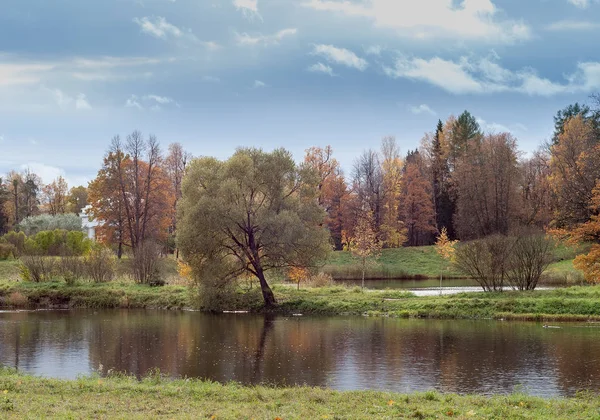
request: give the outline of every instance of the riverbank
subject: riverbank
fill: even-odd
[[[369,291],[348,287],[304,288],[299,289],[285,285],[274,285],[273,289],[279,305],[271,311],[276,314],[331,315],[357,315],[449,319],[505,319],[547,321],[583,321],[600,320],[600,286],[583,286],[523,292],[511,291],[492,293],[464,293],[440,296],[416,296],[409,292],[397,290]],[[63,283],[44,283],[0,282],[0,307],[18,309],[79,308],[182,309],[204,309],[198,306],[197,294],[193,289],[183,286],[152,287],[120,283],[67,285]],[[220,304],[218,311],[245,311],[257,313],[263,311],[260,292],[256,287],[248,293],[238,293]]]
[[[560,419],[595,418],[600,410],[600,398],[590,393],[582,393],[573,398],[542,399],[518,393],[504,396],[465,396],[428,391],[424,393],[404,394],[374,391],[335,391],[321,388],[244,386],[235,383],[221,384],[196,380],[168,380],[156,373],[139,381],[132,377],[116,376],[105,378],[98,376],[82,378],[70,381],[39,378],[21,374],[6,368],[0,368],[0,418],[175,418],[238,419],[242,418],[291,420],[302,419],[444,418],[497,418]]]

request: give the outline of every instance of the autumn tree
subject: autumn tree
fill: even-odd
[[[65,179],[61,176],[59,176],[51,183],[43,187],[42,190],[43,208],[45,212],[53,216],[66,213],[67,209],[68,191],[68,185]]]
[[[86,187],[82,186],[72,187],[69,192],[67,199],[67,207],[68,211],[76,214],[80,214],[83,208],[88,205],[88,192]]]
[[[357,199],[358,211],[363,211],[367,209],[372,213],[374,222],[374,228],[376,232],[379,232],[382,221],[382,213],[384,189],[383,188],[383,172],[381,166],[379,154],[370,148],[355,160],[352,175],[352,187]]]
[[[402,172],[403,166],[399,148],[394,137],[385,137],[382,142],[381,151],[382,191],[383,189],[381,224],[379,230],[379,235],[383,246],[388,247],[400,247],[406,241],[407,237],[406,227],[401,219],[401,203],[403,176]]]
[[[378,239],[374,227],[374,219],[372,213],[369,211],[365,211],[358,220],[352,238],[350,239],[348,247],[354,257],[358,258],[360,261],[362,274],[361,287],[364,289],[365,274],[367,265],[373,258],[377,258],[381,249],[381,243]]]
[[[436,229],[441,232],[445,228],[450,237],[455,237],[453,219],[455,208],[455,203],[451,195],[451,180],[450,169],[448,163],[448,147],[446,138],[444,134],[444,127],[440,119],[430,145],[432,182],[436,221]]]
[[[436,232],[435,217],[435,211],[433,203],[433,194],[431,182],[424,173],[423,168],[423,163],[418,151],[409,153],[406,160],[404,171],[404,176],[402,200],[402,218],[407,229],[408,245],[413,246],[423,245],[429,242],[432,235]]]
[[[173,204],[173,196],[167,176],[161,167],[161,157],[158,143],[152,135],[147,141],[137,131],[129,135],[124,145],[118,136],[113,138],[110,150],[104,158],[103,166],[95,179],[88,187],[89,201],[92,206],[91,215],[100,222],[99,239],[118,246],[118,256],[122,255],[123,246],[131,247],[134,252],[146,240],[164,242],[168,234],[168,228],[172,220]]]
[[[4,234],[8,231],[9,225],[9,221],[6,209],[5,207],[8,205],[10,199],[10,195],[7,187],[0,176],[0,235]]]
[[[550,183],[550,177],[551,173],[550,164],[550,156],[545,150],[538,150],[530,157],[519,162],[519,193],[520,197],[518,215],[520,223],[525,226],[532,226],[540,228],[544,228],[549,225],[553,215],[552,211],[554,207],[552,191]]]
[[[455,253],[455,247],[458,241],[454,240],[450,240],[447,231],[445,227],[443,227],[436,241],[435,246],[436,253],[442,258],[442,264],[453,261]],[[444,267],[442,266],[440,270],[440,292],[441,292]]]
[[[507,235],[516,216],[518,177],[516,140],[507,132],[497,134],[489,134],[472,142],[464,156],[458,159],[453,177],[457,199],[455,219],[455,225],[459,236],[462,240],[479,238],[496,233]]]
[[[330,145],[324,148],[314,147],[307,149],[302,167],[311,171],[315,177],[318,193],[318,202],[325,210],[327,214],[326,223],[334,243],[335,249],[342,250],[343,211],[343,207],[345,203],[345,199],[348,193],[344,175],[337,160],[333,156],[333,151]]]
[[[576,103],[575,104],[571,104],[563,109],[558,111],[554,118],[554,131],[552,137],[552,145],[556,145],[559,141],[560,136],[564,133],[566,123],[572,118],[579,117],[584,121],[588,122],[593,131],[597,133],[600,128],[600,114],[591,110],[590,106],[583,104]]]
[[[596,184],[596,180],[600,178],[600,148],[591,124],[580,115],[568,120],[564,126],[564,132],[558,136],[558,142],[551,147],[550,169],[551,173],[550,180],[553,191],[556,197],[556,205],[554,221],[554,225],[559,228],[569,228],[587,222],[594,213],[590,207],[592,192]]]
[[[126,227],[126,216],[123,195],[121,194],[118,176],[117,167],[121,165],[124,158],[122,154],[116,154],[112,152],[108,152],[103,159],[103,164],[96,177],[88,186],[88,200],[91,206],[91,216],[100,223],[96,230],[96,236],[98,241],[108,244],[116,245],[117,249],[117,256],[119,259],[123,256],[124,246],[130,246],[131,244]]]
[[[174,235],[176,231],[176,211],[177,205],[182,195],[182,183],[186,168],[192,157],[190,153],[185,151],[180,143],[171,143],[168,149],[169,153],[164,160],[164,170],[169,179],[173,192],[173,203],[172,222],[169,228],[171,235]],[[180,251],[177,248],[175,251],[177,258]]]
[[[117,157],[115,170],[119,189],[126,218],[125,223],[132,249],[135,251],[138,246],[148,239],[162,241],[166,240],[169,225],[172,219],[174,197],[167,177],[161,166],[162,160],[159,144],[156,137],[152,135],[145,140],[140,131],[135,131],[127,136],[125,143],[120,140],[119,135],[113,138],[110,151]]]
[[[203,158],[192,161],[183,182],[183,193],[178,212],[178,224],[177,241],[184,259],[192,268],[195,279],[199,281],[204,291],[224,289],[246,272],[259,280],[265,307],[271,307],[277,302],[267,280],[266,273],[271,270],[295,267],[310,267],[325,259],[330,248],[327,230],[322,227],[325,216],[324,210],[317,203],[317,186],[302,178],[302,172],[295,164],[289,152],[281,148],[269,153],[257,149],[241,148],[225,162],[212,158]]]
[[[39,214],[40,194],[40,190],[42,182],[39,176],[28,169],[22,173],[14,171],[9,172],[5,182],[10,199],[5,204],[5,209],[6,213],[9,218],[9,224],[14,227],[24,218]]]

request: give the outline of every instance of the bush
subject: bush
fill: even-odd
[[[506,274],[511,242],[508,237],[500,235],[493,235],[483,239],[464,244],[456,249],[455,258],[455,265],[458,270],[467,275],[474,278],[485,291],[501,291],[504,285]]]
[[[161,247],[156,243],[147,241],[138,246],[134,251],[131,261],[131,275],[135,282],[139,284],[147,284],[153,286],[161,286],[165,284],[162,274],[160,256]]]
[[[111,281],[115,276],[115,266],[116,264],[114,255],[110,249],[100,246],[95,246],[85,258],[84,262],[87,276],[88,276],[96,283],[103,283]]]
[[[319,272],[319,273],[310,277],[308,281],[309,285],[313,287],[329,287],[334,285],[335,283],[332,276],[328,274],[322,273],[324,272]]]
[[[7,302],[9,306],[14,307],[23,307],[27,306],[29,302],[27,297],[25,296],[21,293],[17,291],[11,293],[8,297],[8,301]]]
[[[85,233],[76,231],[58,230],[37,232],[34,236],[26,238],[24,245],[24,254],[30,255],[62,256],[60,255],[78,256],[86,254],[90,249],[93,242],[86,237]]]
[[[459,246],[455,255],[455,265],[458,270],[474,278],[485,291],[501,291],[505,283],[518,290],[533,290],[537,285],[543,273],[552,261],[554,244],[550,238],[543,234],[526,229],[520,231],[517,236],[510,237],[499,235],[494,235]]]
[[[37,255],[28,255],[21,257],[21,265],[20,269],[22,280],[27,281],[40,282],[49,281],[54,273],[54,260],[48,257]]]
[[[17,252],[15,246],[9,243],[0,243],[0,260],[6,260],[10,258],[12,256],[13,258],[16,257]]]
[[[16,252],[15,257],[19,257],[24,251],[25,247],[26,235],[22,232],[18,232],[10,231],[1,238],[7,243],[12,244],[15,248]]]
[[[18,225],[21,231],[23,231],[26,236],[33,236],[40,232],[45,231],[61,230],[70,231],[82,231],[82,223],[81,218],[77,215],[71,213],[69,214],[59,214],[54,216],[46,214],[35,216],[27,217]]]
[[[85,277],[86,273],[86,265],[84,261],[81,257],[71,256],[62,256],[58,261],[55,267],[56,274],[61,276],[65,281],[68,285],[73,285],[77,281]]]

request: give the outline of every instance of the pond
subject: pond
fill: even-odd
[[[541,324],[494,321],[452,321],[349,317],[267,317],[248,315],[208,315],[195,312],[115,310],[110,310],[0,312],[0,363],[34,374],[52,377],[71,378],[101,370],[104,374],[109,370],[141,375],[156,367],[169,376],[205,378],[223,382],[234,380],[246,384],[264,383],[278,385],[306,384],[343,390],[356,389],[378,389],[408,392],[435,389],[444,392],[473,393],[508,393],[518,389],[540,396],[568,396],[581,389],[600,390],[600,326],[596,324],[561,324],[559,328],[543,328]]]
[[[386,289],[417,289],[438,288],[440,285],[440,280],[439,279],[389,279],[365,280],[365,288],[381,290]],[[476,287],[480,288],[478,283],[475,280],[467,278],[461,278],[457,279],[443,279],[442,286],[444,288],[469,287]],[[338,283],[350,286],[361,286],[361,279],[355,280],[340,280],[335,282]]]

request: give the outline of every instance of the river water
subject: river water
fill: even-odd
[[[351,317],[267,317],[241,314],[209,315],[193,312],[124,310],[101,311],[79,310],[75,311],[42,311],[0,312],[0,363],[29,373],[51,377],[71,378],[101,370],[104,375],[109,370],[142,375],[155,368],[172,377],[193,377],[225,382],[234,380],[247,384],[264,383],[278,385],[306,384],[343,390],[356,389],[379,389],[406,392],[434,389],[444,392],[473,393],[508,393],[518,389],[540,396],[568,396],[582,389],[600,390],[600,324],[555,324],[561,328],[543,328],[541,324],[494,321],[452,321]]]

